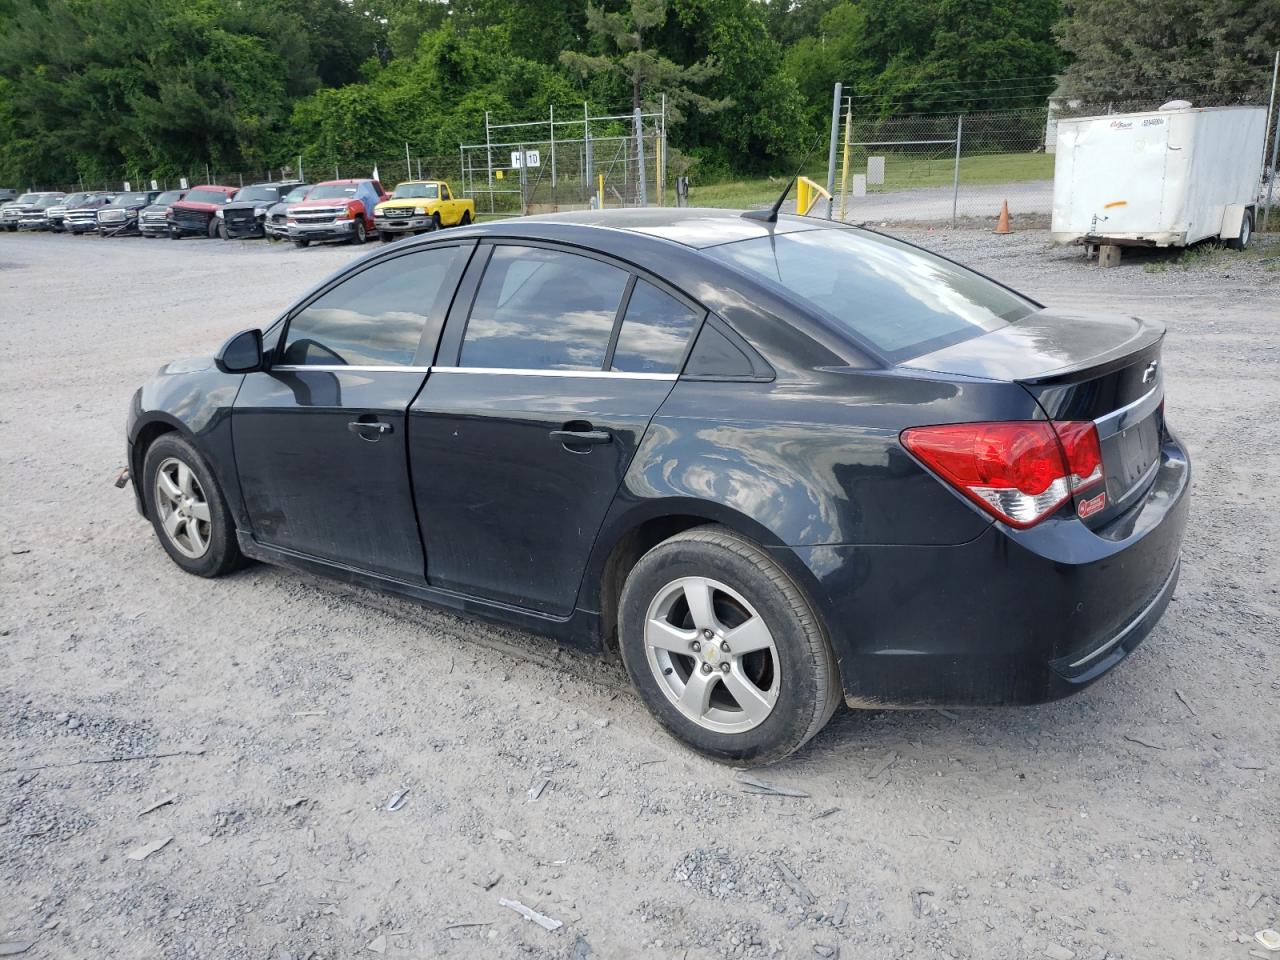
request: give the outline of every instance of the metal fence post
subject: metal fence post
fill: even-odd
[[[836,83],[834,87],[828,160],[828,172],[826,185],[828,194],[832,194],[834,189],[837,145],[839,135],[840,115],[840,108],[842,104],[843,87],[842,83]],[[831,198],[827,201],[827,219],[832,219],[833,210]]]
[[[553,194],[552,199],[553,205],[557,204],[555,193],[557,183],[556,148],[554,126],[554,104],[549,107],[550,113],[550,142],[551,184]]]
[[[522,142],[518,147],[520,160],[519,167],[519,177],[522,215],[527,216],[529,212],[527,194],[526,190],[527,186],[527,156],[524,145]]]
[[[1268,119],[1273,128],[1270,173],[1262,225],[1262,230],[1266,232],[1269,222],[1269,218],[1276,175],[1276,168],[1277,156],[1276,145],[1280,143],[1280,114],[1275,114],[1275,109],[1277,82],[1277,76],[1280,72],[1280,51],[1276,52],[1273,73]],[[1264,163],[1266,146],[1264,141]],[[1276,117],[1273,122],[1272,116]]]
[[[846,108],[841,179],[840,184],[840,197],[839,218],[841,222],[845,221],[846,215],[850,159],[852,135],[852,98]]]
[[[585,168],[583,180],[588,189],[588,193],[595,194],[593,179],[593,150],[589,127],[589,118],[588,105],[584,100],[584,136]]]
[[[957,220],[958,200],[958,191],[960,175],[960,163],[963,119],[963,115],[957,115],[955,154],[953,181],[953,206],[951,222],[953,228]]]
[[[646,176],[643,137],[643,124],[640,107],[635,107],[634,112],[634,130],[637,146],[638,190],[637,198],[638,206],[645,207],[647,203]]]

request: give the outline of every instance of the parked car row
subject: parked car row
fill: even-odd
[[[77,234],[96,232],[107,236],[136,235],[177,239],[184,237],[290,240],[302,248],[320,240],[362,243],[373,235],[386,242],[395,238],[474,222],[474,201],[454,196],[446,181],[409,181],[399,184],[389,196],[378,180],[355,178],[308,184],[296,181],[267,182],[238,187],[209,184],[183,190],[79,193],[37,192],[23,194],[0,206],[0,227],[8,231],[39,230]]]

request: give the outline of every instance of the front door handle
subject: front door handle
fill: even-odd
[[[355,433],[365,440],[375,441],[382,436],[393,432],[393,425],[385,422],[369,421],[357,421],[348,422],[348,431]]]
[[[569,446],[583,446],[607,444],[612,442],[612,436],[608,431],[595,429],[575,430],[562,429],[550,431],[550,436],[553,441]]]

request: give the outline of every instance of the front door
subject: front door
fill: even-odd
[[[267,371],[247,375],[233,406],[232,433],[238,474],[254,537],[263,544],[409,581],[423,581],[425,564],[409,482],[406,443],[406,411],[425,380],[445,314],[472,246],[435,246],[382,259],[327,288],[291,316]]]
[[[704,313],[689,302],[613,263],[550,247],[506,243],[481,247],[472,270],[484,270],[470,314],[451,317],[450,325],[466,322],[455,366],[444,356],[410,409],[409,440],[411,473],[432,585],[560,616],[571,613],[594,540],[648,423],[673,386],[690,336]]]

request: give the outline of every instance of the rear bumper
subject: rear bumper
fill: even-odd
[[[1189,504],[1190,466],[1185,452],[1173,437],[1165,437],[1155,481],[1139,503],[1096,533],[1073,517],[1050,520],[1025,532],[994,524],[970,543],[947,547],[843,546],[783,548],[808,569],[840,664],[845,695],[850,705],[868,707],[1032,704],[1061,698],[1086,687],[1125,659],[1153,629],[1171,599],[1178,580],[1180,553]]]

